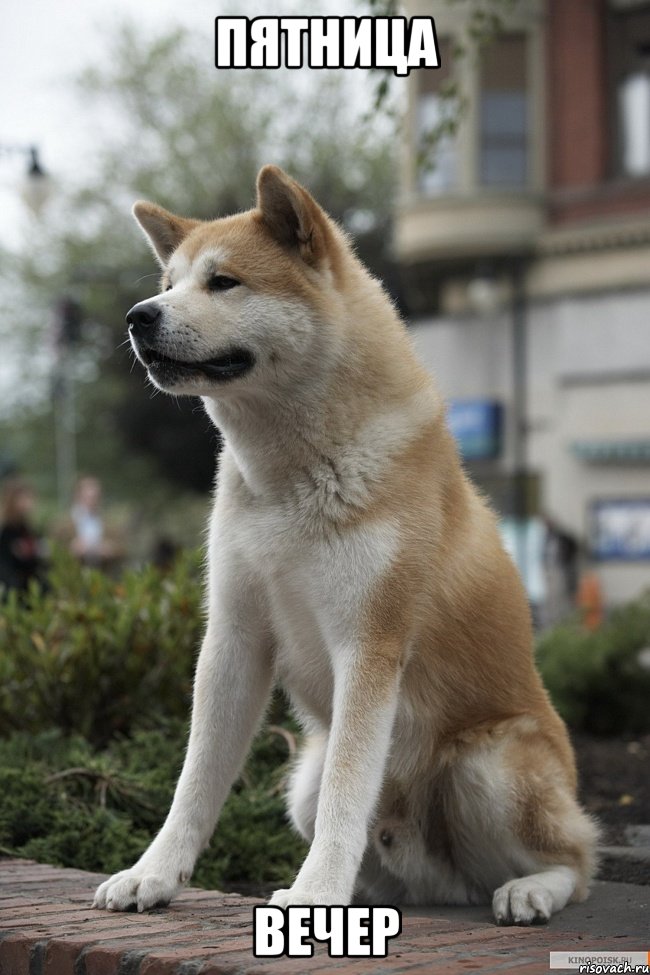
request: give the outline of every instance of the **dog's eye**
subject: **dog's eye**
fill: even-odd
[[[241,283],[233,278],[223,275],[214,275],[207,282],[209,289],[213,291],[222,291],[229,290],[239,285]]]
[[[172,290],[173,286],[171,283],[168,283],[164,290],[167,291]]]

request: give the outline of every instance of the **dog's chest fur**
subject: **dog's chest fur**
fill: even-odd
[[[236,546],[246,565],[251,592],[265,605],[275,647],[277,675],[305,716],[325,725],[329,723],[333,693],[333,669],[338,655],[348,653],[362,637],[363,613],[373,589],[389,569],[398,551],[399,535],[397,523],[387,520],[365,521],[352,527],[341,528],[324,520],[316,491],[310,500],[302,490],[289,499],[276,500],[252,496],[241,480],[232,456],[225,455],[222,461],[219,493],[229,509],[236,512]]]

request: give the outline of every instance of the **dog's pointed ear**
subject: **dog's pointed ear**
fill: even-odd
[[[194,227],[198,225],[199,221],[175,216],[160,206],[146,201],[139,201],[134,204],[132,211],[134,217],[144,232],[149,241],[156,256],[163,267],[167,264],[171,255]]]
[[[286,248],[296,250],[308,265],[317,266],[325,256],[331,235],[327,216],[307,191],[277,166],[267,165],[260,170],[257,180],[257,204],[262,221],[277,242]]]

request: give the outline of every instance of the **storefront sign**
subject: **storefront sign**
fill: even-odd
[[[502,408],[500,402],[485,400],[467,400],[453,399],[449,402],[448,419],[450,428],[457,441],[463,459],[468,461],[494,459],[500,455],[502,446]]]
[[[635,499],[600,499],[592,502],[590,509],[590,530],[591,552],[594,557],[601,560],[650,560],[650,498],[639,498]]]

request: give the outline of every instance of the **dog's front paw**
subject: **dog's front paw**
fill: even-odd
[[[537,881],[527,878],[519,878],[508,882],[496,891],[493,898],[493,910],[496,921],[501,925],[519,925],[542,924],[547,923],[551,917],[553,906],[552,896],[548,889]]]
[[[113,911],[124,911],[136,909],[139,913],[155,907],[167,905],[181,888],[182,884],[179,878],[154,869],[137,866],[116,874],[100,885],[95,895],[93,907],[107,909]]]
[[[268,905],[285,908],[291,906],[305,905],[310,906],[337,906],[349,904],[350,896],[345,896],[342,891],[331,889],[294,884],[290,889],[282,889],[275,891]]]

